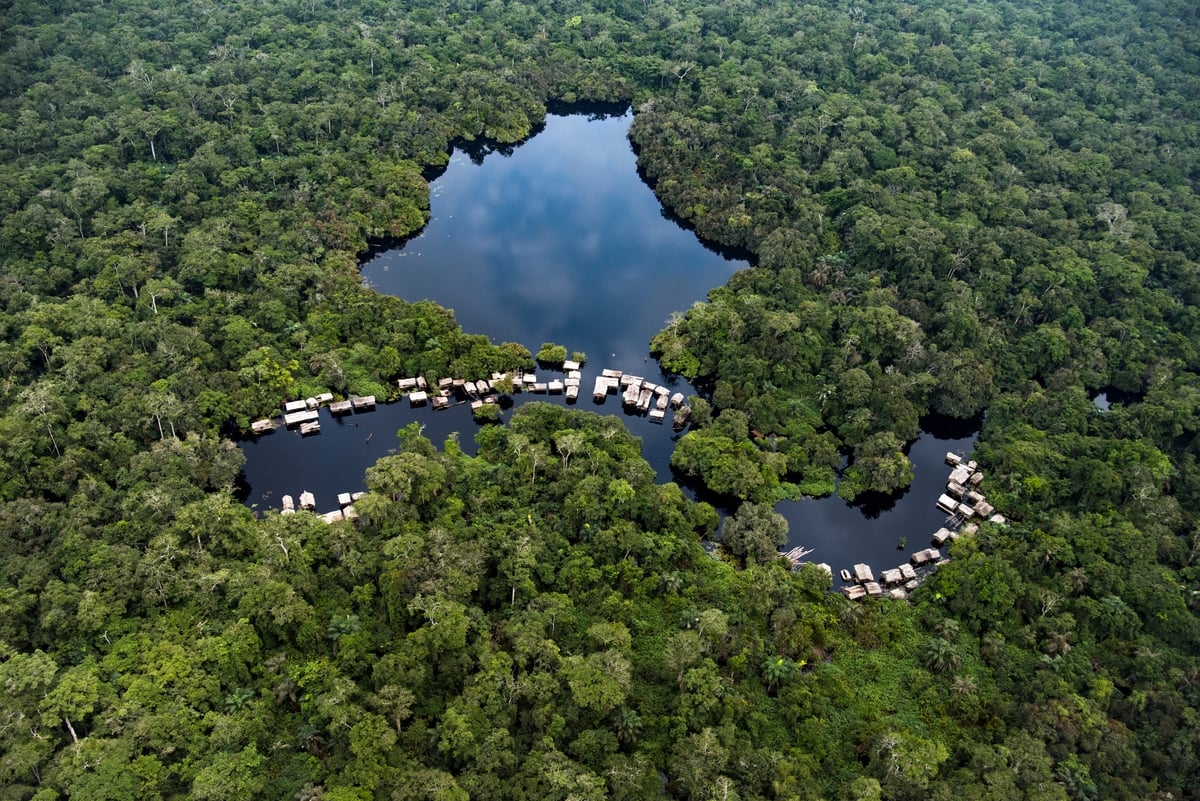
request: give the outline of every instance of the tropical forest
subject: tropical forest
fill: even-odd
[[[1190,0],[494,0],[0,0],[0,801],[285,800],[1066,801],[1200,799],[1200,7]],[[244,504],[240,437],[296,397],[398,399],[397,378],[509,375],[555,355],[464,328],[433,300],[385,295],[365,283],[359,267],[370,249],[417,235],[430,219],[430,183],[460,145],[516,146],[538,132],[551,109],[599,104],[629,110],[638,171],[671,216],[711,246],[747,254],[748,267],[664,320],[645,353],[697,390],[667,476],[655,474],[621,417],[550,403],[524,404],[506,420],[432,442],[417,424],[386,434],[395,445],[368,469],[355,520],[333,521]],[[784,560],[780,499],[828,497],[855,503],[904,491],[914,479],[908,448],[929,416],[978,421],[979,488],[999,513],[944,548],[945,561],[905,598],[847,599],[823,568]]]

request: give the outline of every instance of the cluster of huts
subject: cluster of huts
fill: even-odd
[[[398,386],[413,408],[430,404],[435,411],[466,403],[474,410],[486,404],[499,403],[502,386],[507,393],[509,384],[513,392],[525,391],[545,394],[564,395],[569,402],[577,400],[582,379],[579,362],[567,361],[562,364],[565,378],[540,381],[535,373],[518,371],[512,374],[496,372],[488,379],[475,380],[456,378],[441,378],[431,389],[423,377],[398,379]]]
[[[937,500],[937,507],[948,515],[946,524],[933,533],[932,541],[935,546],[918,551],[911,556],[909,563],[881,572],[880,580],[876,581],[869,566],[861,563],[854,566],[853,571],[841,570],[841,579],[848,584],[841,589],[848,599],[854,600],[870,596],[903,599],[918,586],[923,577],[916,570],[922,567],[936,567],[946,562],[939,549],[947,542],[979,531],[975,520],[984,519],[995,524],[1003,524],[1007,522],[977,489],[984,476],[975,461],[967,461],[958,454],[948,451],[944,461],[953,468],[947,481],[946,490]]]
[[[946,463],[953,468],[947,481],[946,490],[937,500],[938,508],[950,515],[947,528],[952,531],[964,524],[977,518],[1000,524],[1007,522],[977,489],[984,476],[975,461],[964,461],[959,454],[948,452],[945,457]]]
[[[620,392],[623,406],[627,409],[646,414],[651,422],[663,424],[668,408],[675,411],[673,426],[676,430],[682,429],[687,423],[692,411],[681,392],[671,393],[669,388],[649,381],[641,377],[615,370],[605,369],[596,379],[593,392],[593,401],[599,404],[604,402],[609,394]]]
[[[285,402],[282,420],[285,427],[298,429],[302,436],[320,433],[319,408],[327,404],[332,415],[338,416],[356,412],[364,412],[373,410],[376,404],[375,395],[356,396],[340,401],[334,401],[333,393],[322,393],[312,397]],[[276,429],[278,425],[274,419],[264,418],[252,422],[251,431],[256,434],[268,433]]]
[[[886,596],[895,599],[905,599],[908,593],[919,585],[920,579],[913,565],[919,556],[928,561],[926,550],[913,555],[913,564],[903,564],[894,569],[883,570],[877,582],[869,565],[862,563],[854,565],[853,572],[843,569],[841,575],[843,581],[856,582],[843,587],[842,592],[851,600],[857,600],[867,596],[878,597]],[[934,552],[933,559],[941,558],[935,549],[927,549]]]
[[[583,379],[580,362],[568,360],[561,366],[565,377],[545,380],[533,372],[494,373],[487,379],[441,378],[432,383],[422,376],[397,379],[398,392],[415,408],[429,405],[436,411],[468,403],[474,411],[486,404],[498,404],[504,392],[527,392],[564,396],[568,403],[577,402]],[[626,413],[645,414],[651,422],[663,423],[669,409],[674,411],[673,427],[680,431],[686,426],[692,411],[682,392],[671,393],[669,388],[618,370],[604,369],[595,380],[592,398],[596,404],[603,404],[609,394],[620,393]],[[340,415],[370,410],[375,407],[375,396],[354,397],[336,402],[329,392],[310,398],[287,402],[284,407],[283,424],[288,428],[298,428],[302,435],[320,433],[319,408],[327,403],[332,414]],[[254,434],[268,433],[279,426],[276,420],[263,419],[252,422],[251,429]]]
[[[414,408],[429,405],[436,411],[468,403],[474,411],[485,404],[498,404],[503,392],[529,392],[564,396],[569,403],[577,401],[583,377],[580,362],[568,360],[561,365],[565,377],[542,380],[534,372],[493,373],[489,379],[470,380],[455,378],[442,378],[431,383],[424,377],[405,377],[397,380],[398,390]],[[671,394],[668,388],[616,370],[605,369],[596,380],[592,399],[601,405],[610,393],[623,392],[623,404],[627,412],[647,414],[652,422],[663,423],[668,408],[675,411],[673,426],[679,431],[685,426],[692,412],[681,392]],[[334,417],[375,410],[376,396],[357,396],[335,401],[332,393],[323,393],[312,397],[285,402],[281,422],[287,429],[297,429],[302,436],[320,433],[319,409],[326,405]],[[364,493],[340,493],[338,509],[318,516],[326,522],[358,519],[352,503]],[[282,497],[282,514],[290,514],[300,510],[317,511],[313,493],[306,491],[299,494],[299,502],[289,494]],[[279,419],[264,418],[251,423],[251,431],[256,434],[267,434],[279,427]]]
[[[356,520],[360,517],[352,504],[364,495],[364,492],[347,493],[338,494],[338,509],[318,515],[321,520],[327,523],[343,520]],[[300,492],[298,508],[294,498],[290,495],[284,495],[281,500],[281,513],[285,515],[295,513],[298,509],[316,512],[316,502],[315,495],[309,491]]]

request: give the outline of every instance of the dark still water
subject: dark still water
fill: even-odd
[[[626,136],[631,117],[627,114],[601,118],[549,116],[543,130],[518,148],[489,154],[455,152],[447,169],[431,186],[432,219],[422,235],[395,249],[379,253],[363,265],[364,279],[380,291],[413,300],[428,298],[453,310],[465,331],[488,334],[495,342],[516,341],[535,352],[545,340],[588,354],[578,408],[617,415],[643,443],[643,454],[662,481],[672,480],[669,461],[678,434],[639,415],[623,415],[618,395],[597,406],[591,399],[592,381],[602,367],[621,369],[691,394],[690,385],[666,379],[648,355],[648,342],[674,311],[687,309],[747,264],[718,254],[662,213],[661,205],[637,174],[635,158]],[[396,431],[414,421],[423,426],[425,436],[438,445],[455,436],[465,452],[474,453],[476,426],[466,405],[437,412],[401,402],[340,419],[320,410],[321,434],[304,438],[284,429],[243,443],[248,504],[262,510],[279,508],[281,495],[313,491],[320,513],[337,508],[337,494],[365,489],[365,470],[397,446]],[[840,569],[865,560],[878,570],[896,565],[924,546],[945,517],[934,506],[949,470],[941,462],[946,450],[970,451],[976,429],[926,433],[912,446],[915,480],[905,495],[873,506],[853,507],[837,498],[779,504],[791,527],[791,544],[814,549],[809,559]],[[535,401],[564,402],[562,397],[527,393],[514,396],[516,406]],[[908,538],[904,553],[895,548],[900,536]]]
[[[457,150],[445,172],[431,186],[431,220],[424,233],[400,248],[381,253],[363,265],[364,279],[379,291],[412,300],[428,298],[453,311],[465,331],[489,335],[494,342],[517,341],[535,353],[548,340],[588,355],[591,368],[609,367],[643,375],[659,383],[657,365],[647,360],[649,338],[662,329],[672,312],[686,310],[747,263],[729,260],[707,248],[692,234],[664,216],[661,204],[637,173],[636,159],[626,135],[632,118],[629,113],[597,120],[581,115],[547,117],[545,129],[507,155],[492,152],[478,164]]]
[[[908,489],[897,498],[887,498],[876,504],[851,505],[836,497],[779,503],[776,508],[789,522],[789,547],[800,546],[813,551],[806,559],[830,564],[835,573],[835,587],[843,584],[836,575],[841,570],[861,561],[871,565],[877,578],[882,569],[892,568],[908,561],[912,554],[931,546],[931,535],[945,523],[946,515],[936,508],[936,500],[944,491],[951,468],[943,460],[948,450],[967,456],[973,450],[978,430],[959,426],[946,429],[930,420],[910,449],[909,458],[913,464],[914,478]],[[906,539],[905,548],[897,548],[901,537]]]

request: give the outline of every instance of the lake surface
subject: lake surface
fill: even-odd
[[[626,135],[633,116],[627,113],[596,120],[582,115],[548,117],[543,130],[507,155],[491,152],[478,165],[464,152],[456,150],[445,173],[431,185],[431,221],[423,233],[402,247],[378,254],[361,267],[365,280],[381,292],[413,300],[428,298],[453,311],[465,331],[489,335],[497,343],[514,340],[536,353],[544,341],[588,354],[591,366],[621,369],[663,384],[657,364],[647,359],[649,339],[664,327],[672,312],[686,310],[748,263],[731,260],[705,247],[694,235],[664,216],[661,204],[637,173],[636,158]]]
[[[414,300],[429,298],[454,311],[465,331],[488,334],[494,342],[516,341],[535,351],[547,340],[588,355],[578,408],[617,415],[643,443],[643,454],[662,481],[674,480],[668,463],[678,434],[641,416],[623,414],[618,395],[597,406],[590,398],[593,377],[605,366],[634,373],[691,394],[690,384],[665,376],[648,356],[648,344],[674,311],[685,310],[748,263],[723,256],[668,217],[637,171],[635,157],[626,135],[632,117],[627,113],[599,117],[548,116],[545,128],[521,146],[498,152],[456,150],[445,172],[431,184],[431,221],[422,234],[399,247],[373,255],[363,266],[364,279],[379,291]],[[313,491],[320,511],[335,509],[337,494],[365,489],[365,470],[396,446],[396,430],[417,421],[436,445],[456,436],[465,451],[473,454],[476,426],[466,405],[437,412],[400,402],[340,419],[321,410],[321,434],[305,438],[285,430],[244,442],[246,503],[259,509],[279,508],[281,495]],[[949,470],[942,462],[946,450],[970,452],[978,429],[969,425],[946,430],[932,425],[911,448],[915,480],[904,495],[854,507],[835,498],[780,503],[777,509],[790,521],[790,544],[812,548],[811,561],[831,563],[835,571],[864,560],[878,571],[898,564],[923,547],[945,518],[934,506]],[[559,397],[526,393],[514,396],[514,408],[532,401],[565,402]],[[905,551],[896,548],[899,537],[908,538]]]

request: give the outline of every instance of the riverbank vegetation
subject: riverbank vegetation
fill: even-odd
[[[0,675],[0,794],[7,798],[636,798],[1185,798],[1200,784],[1198,658],[1197,263],[1199,259],[1197,12],[1182,0],[790,4],[554,3],[148,3],[6,3],[0,48]],[[427,180],[457,140],[515,143],[535,132],[549,102],[631,101],[640,166],[667,207],[712,242],[753,252],[757,265],[668,322],[652,344],[664,366],[712,386],[676,456],[677,467],[747,504],[731,530],[730,563],[709,558],[697,542],[715,531],[716,514],[653,478],[616,421],[539,406],[481,430],[478,458],[403,432],[400,451],[371,469],[359,528],[298,515],[257,520],[232,496],[241,456],[222,434],[300,393],[386,394],[396,375],[482,375],[528,363],[530,351],[463,331],[435,304],[383,297],[361,286],[355,265],[370,243],[415,233],[428,218]],[[912,604],[843,604],[817,569],[790,573],[766,558],[779,533],[765,505],[782,496],[832,492],[843,453],[853,457],[837,488],[847,498],[905,487],[911,474],[903,449],[928,411],[967,418],[987,410],[979,451],[988,496],[1012,523],[964,540]],[[1106,388],[1127,400],[1101,413],[1089,398]]]

